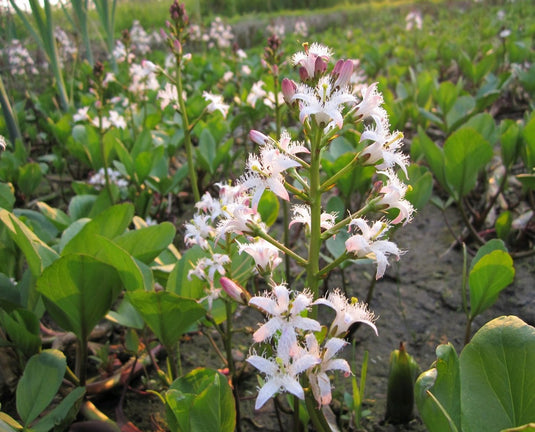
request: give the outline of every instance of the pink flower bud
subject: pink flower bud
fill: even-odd
[[[305,67],[300,67],[299,69],[299,73],[301,81],[304,82],[311,78],[308,74],[308,72]]]
[[[282,79],[281,87],[284,99],[286,103],[290,104],[292,103],[292,99],[297,89],[297,85],[291,80],[287,78]]]
[[[323,74],[327,68],[327,62],[324,61],[321,57],[317,57],[315,62],[314,75],[315,76],[319,74]]]
[[[262,146],[268,144],[272,141],[271,138],[256,130],[250,130],[249,135],[250,139],[255,143]]]
[[[343,63],[338,62],[337,65],[340,64],[340,66],[335,83],[335,87],[343,88],[348,84],[350,79],[353,72],[354,65],[352,60],[341,61]]]
[[[247,305],[251,297],[249,293],[243,288],[231,279],[225,277],[221,277],[220,282],[223,289],[227,294],[230,298],[237,302],[242,304]]]

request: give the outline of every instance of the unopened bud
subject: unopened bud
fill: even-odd
[[[249,293],[242,287],[231,279],[224,277],[220,277],[220,283],[223,289],[231,299],[241,304],[246,305],[248,304],[251,297]]]
[[[250,139],[255,143],[262,146],[268,144],[273,141],[272,139],[260,132],[256,130],[250,130],[249,135]]]
[[[287,104],[291,104],[293,101],[292,102],[293,96],[294,96],[297,89],[297,85],[291,80],[287,78],[282,79],[281,87],[284,99]]]

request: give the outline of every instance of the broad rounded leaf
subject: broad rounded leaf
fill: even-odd
[[[459,363],[457,354],[453,346],[449,343],[438,346],[436,350],[437,359],[432,368],[420,375],[415,384],[415,400],[421,417],[429,430],[436,432],[452,432],[460,429],[460,390]],[[429,390],[437,400],[441,407],[427,394]]]
[[[127,293],[128,298],[132,304],[139,312],[147,324],[161,342],[167,347],[172,347],[187,330],[194,325],[196,321],[205,315],[205,309],[194,300],[181,297],[173,293],[165,291],[156,292],[138,291]]]
[[[59,259],[44,271],[42,275],[37,281],[37,290],[43,294],[47,309],[51,316],[63,329],[74,332],[81,341],[86,340],[93,328],[106,314],[122,289],[122,284],[117,269],[91,256],[78,254],[70,254]]]
[[[470,300],[470,314],[472,318],[476,316],[494,304],[498,297],[499,293],[513,281],[515,273],[511,256],[506,252],[502,250],[494,250],[494,251],[481,257],[470,271],[469,278]]]
[[[465,127],[453,133],[446,141],[444,145],[445,167],[445,174],[446,180],[452,191],[458,199],[462,198],[475,187],[479,172],[491,160],[493,153],[491,145],[474,129],[469,127]]]
[[[29,425],[50,403],[56,394],[61,384],[66,368],[66,359],[64,354],[58,350],[45,350],[40,353],[31,357],[26,366],[23,374],[17,386],[16,397],[16,405],[18,413],[25,425]]]
[[[491,321],[481,328],[474,336],[472,340],[464,349],[460,357],[460,373],[462,389],[461,397],[462,427],[463,432],[497,431],[525,425],[535,421],[535,352],[535,328],[514,316],[502,316]]]
[[[235,404],[231,389],[226,378],[215,370],[203,368],[198,368],[183,377],[179,378],[172,383],[169,390],[177,390],[186,395],[195,395],[189,411],[189,418],[192,431],[211,431],[230,432],[234,431],[236,419],[235,416]]]
[[[149,264],[173,241],[176,231],[174,226],[168,222],[164,222],[160,224],[126,232],[118,237],[114,238],[114,242],[128,252],[133,256],[143,262]]]

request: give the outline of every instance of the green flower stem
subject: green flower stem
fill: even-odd
[[[372,199],[372,201],[368,202],[364,207],[337,223],[332,227],[321,234],[321,240],[324,241],[329,238],[335,235],[342,228],[348,225],[351,220],[358,218],[364,215],[370,211],[375,208],[375,203]]]
[[[287,247],[283,244],[279,242],[268,234],[259,229],[253,229],[253,235],[262,238],[270,243],[286,254],[293,258],[297,263],[304,266],[308,266],[308,261]]]
[[[344,253],[327,265],[321,269],[319,271],[317,275],[318,278],[322,278],[322,277],[327,275],[330,271],[336,268],[342,263],[350,257],[347,253],[348,252],[344,252]]]
[[[314,426],[314,429],[318,432],[331,432],[331,429],[321,409],[317,407],[317,402],[310,391],[307,391],[305,395],[305,400],[307,408],[308,413],[310,417],[310,420]]]
[[[322,129],[316,125],[311,145],[311,159],[309,175],[310,187],[310,194],[309,192],[311,217],[310,226],[310,240],[308,254],[307,274],[306,285],[312,293],[315,300],[319,295],[319,282],[318,278],[320,251],[322,241],[321,236],[321,199],[322,195],[320,187],[320,169],[321,149]]]
[[[321,192],[324,192],[328,190],[343,176],[347,173],[351,171],[358,162],[360,153],[357,153],[351,161],[347,165],[332,176],[321,184]]]
[[[194,163],[193,152],[193,148],[191,138],[191,131],[188,117],[185,102],[182,96],[183,89],[182,80],[181,62],[177,60],[177,69],[176,80],[177,92],[181,116],[182,118],[184,130],[184,140],[186,149],[189,175],[194,199],[195,202],[200,201],[200,194],[198,184],[197,176]]]

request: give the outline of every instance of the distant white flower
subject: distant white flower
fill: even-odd
[[[331,325],[329,334],[333,336],[344,336],[347,332],[352,324],[359,322],[369,325],[377,335],[377,329],[374,323],[375,319],[374,314],[370,312],[365,304],[357,301],[349,301],[339,289],[330,292],[326,298],[320,298],[314,302],[315,305],[320,304],[325,305],[335,310],[336,316]]]
[[[263,99],[267,94],[267,92],[262,87],[266,84],[262,81],[258,81],[253,84],[253,85],[246,99],[247,104],[253,107],[254,108],[256,104],[256,103],[259,99]]]
[[[502,38],[504,39],[510,36],[511,34],[511,30],[509,29],[503,29],[499,34],[500,38]]]
[[[179,110],[178,91],[176,85],[170,83],[166,83],[165,88],[158,91],[157,97],[160,101],[160,106],[162,110],[170,104],[175,110]],[[183,98],[185,101],[187,95],[183,91]]]
[[[116,184],[119,188],[123,188],[128,187],[128,181],[122,177],[121,173],[117,171],[110,168],[107,168],[108,177],[111,183]],[[98,172],[93,175],[89,180],[88,183],[98,187],[105,186],[106,182],[104,168],[100,168]]]
[[[229,105],[224,103],[223,96],[219,95],[215,95],[206,91],[203,92],[203,97],[209,104],[207,107],[208,112],[212,113],[215,111],[220,111],[224,118],[226,118],[229,109]]]
[[[87,106],[79,109],[78,110],[73,116],[73,121],[76,122],[85,121],[89,119],[88,113],[89,107]]]
[[[7,143],[7,142],[4,136],[0,135],[0,150],[4,151],[6,149]]]
[[[380,278],[384,275],[388,262],[388,255],[394,255],[399,258],[402,252],[398,248],[394,242],[381,239],[388,230],[388,225],[381,221],[377,221],[370,227],[366,220],[360,218],[350,221],[349,228],[356,226],[360,233],[355,234],[346,240],[345,244],[347,252],[351,253],[360,258],[369,258],[373,260],[377,263],[376,279]]]
[[[120,129],[126,129],[127,126],[125,118],[116,111],[114,110],[110,110],[109,113],[109,121],[110,125]]]
[[[421,30],[423,25],[422,15],[420,11],[415,10],[408,13],[405,18],[406,24],[406,29],[407,31],[411,31],[412,29],[416,29]]]

